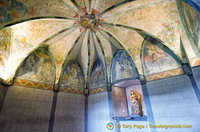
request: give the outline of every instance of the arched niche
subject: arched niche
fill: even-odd
[[[51,55],[45,48],[38,48],[27,57],[25,59],[18,69],[15,76],[15,79],[20,79],[29,81],[38,82],[46,84],[50,84],[54,85],[55,79],[55,65]]]
[[[138,78],[138,73],[134,64],[131,58],[125,51],[121,50],[119,50],[115,55],[112,62],[111,77],[112,84],[113,83],[118,82],[118,81],[126,79],[134,79]]]
[[[137,121],[146,121],[148,116],[147,113],[145,101],[144,97],[143,92],[142,86],[139,79],[127,79],[129,80],[124,80],[116,83],[112,85],[112,101],[113,115],[113,119],[116,120],[121,120],[126,121],[130,120]]]
[[[182,67],[181,62],[178,57],[174,54],[172,50],[171,50],[166,46],[159,41],[153,38],[150,38],[146,40],[145,39],[142,45],[141,58],[141,59],[144,75],[149,75],[159,73],[166,71],[173,70],[171,69],[176,69]]]
[[[69,88],[83,90],[84,86],[84,76],[80,66],[77,62],[73,61],[71,61],[64,67],[61,83],[61,88]]]
[[[102,62],[99,58],[94,64],[94,66],[93,66],[90,78],[89,87],[91,89],[98,88],[106,86],[106,77],[104,72],[105,70]]]

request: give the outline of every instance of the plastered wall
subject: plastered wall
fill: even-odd
[[[8,89],[2,109],[2,111],[0,114],[0,131],[3,132],[48,132],[49,125],[49,121],[51,116],[52,105],[53,95],[53,91],[48,90],[44,90],[32,88],[16,86],[12,86],[7,88]],[[55,115],[53,127],[53,132],[63,132],[67,131],[74,132],[84,132],[84,111],[85,107],[84,103],[85,98],[83,95],[79,95],[64,93],[60,92],[58,95]]]
[[[89,95],[88,100],[88,132],[103,132],[110,131],[106,129],[106,124],[110,122],[109,108],[108,97],[108,93],[106,92],[102,92],[100,93]]]
[[[48,124],[50,116],[52,98],[53,92],[45,90],[36,89],[24,87],[15,86],[11,86],[8,90],[4,102],[3,106],[2,111],[0,114],[0,131],[3,132],[33,132],[35,131],[40,132],[44,132],[48,130]]]
[[[85,96],[81,95],[70,94],[66,93],[61,93],[61,91],[58,95],[56,108],[54,124],[54,128],[53,131],[56,132],[84,132],[85,109]]]
[[[152,111],[154,116],[155,124],[172,125],[192,125],[192,128],[178,128],[170,130],[168,129],[157,129],[158,132],[161,131],[165,131],[188,132],[188,131],[193,132],[197,132],[200,128],[199,126],[200,122],[200,106],[197,97],[194,92],[193,87],[188,76],[184,75],[180,75],[180,76],[173,77],[160,80],[154,81],[147,83],[147,87],[152,108]]]

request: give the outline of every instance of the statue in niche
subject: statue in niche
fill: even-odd
[[[130,95],[131,101],[131,109],[132,113],[130,114],[134,115],[138,115],[143,116],[143,113],[141,101],[141,95],[135,91],[133,90],[130,91],[131,97]]]

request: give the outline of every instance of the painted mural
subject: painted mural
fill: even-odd
[[[159,0],[147,0],[143,2],[137,0],[130,3],[126,6],[124,5],[117,8],[111,11],[106,14],[105,15],[104,21],[108,23],[113,23],[114,25],[119,24],[123,25],[137,28],[142,30],[157,37],[165,43],[168,47],[174,51],[175,50],[176,50],[176,54],[180,56],[181,54],[179,47],[180,47],[180,34],[184,32],[183,28],[182,27],[175,0],[163,0],[165,1]],[[136,43],[136,45],[131,44],[130,46],[134,47],[136,50],[141,47],[140,46],[141,43]],[[120,39],[127,36],[123,34],[116,38]],[[134,37],[134,41],[138,41],[138,37]],[[116,27],[115,25],[108,30],[112,32],[112,28]],[[133,53],[137,58],[137,52],[133,52]],[[134,61],[137,67],[141,67],[136,64],[135,60],[134,59]],[[114,34],[120,34],[121,31],[119,33],[117,32]],[[128,44],[123,43],[126,47]],[[141,73],[139,68],[138,70],[140,74]],[[131,41],[133,37],[129,40]],[[136,42],[131,42],[134,43]],[[121,25],[120,28],[121,29]]]
[[[121,50],[121,51],[118,52],[114,57],[112,65],[112,82],[119,80],[121,80],[127,78],[134,78],[138,77],[135,67],[131,59],[125,52]]]
[[[183,13],[184,17],[187,27],[184,27],[188,29],[189,33],[193,40],[195,44],[199,49],[200,51],[200,14],[196,12],[193,8],[184,2],[182,2]]]
[[[148,43],[144,48],[143,60],[145,73],[147,75],[153,74],[161,72],[166,71],[173,69],[180,67],[179,66],[175,59],[173,58],[167,53],[162,49],[161,49],[158,47],[150,43]]]
[[[29,53],[43,42],[49,46],[49,50],[56,61],[56,84],[59,82],[62,66],[68,53],[72,48],[77,49],[83,46],[77,56],[84,61],[84,65],[81,64],[85,77],[83,78],[87,78],[86,73],[87,71],[91,72],[95,58],[94,46],[84,47],[85,46],[93,41],[91,36],[85,40],[84,44],[77,39],[80,34],[80,19],[78,14],[87,12],[89,15],[88,8],[89,3],[80,0],[70,1],[54,0],[50,1],[32,0],[0,0],[0,28],[2,29],[5,25],[11,27],[10,43],[5,39],[1,39],[4,44],[0,47],[8,47],[9,52],[7,57],[5,50],[0,49],[0,65],[4,65],[6,66],[0,69],[0,77],[6,80],[12,80],[15,74],[17,68],[21,62]],[[95,38],[95,44],[98,49],[101,48],[97,45],[101,41],[104,53],[99,50],[98,51],[101,57],[106,59],[102,63],[107,62],[107,75],[111,80],[113,82],[124,79],[137,77],[135,66],[140,75],[143,71],[140,55],[142,41],[146,35],[152,35],[157,37],[169,47],[175,54],[181,58],[180,43],[180,37],[183,33],[185,37],[185,32],[182,27],[175,0],[146,0],[143,2],[137,0],[133,1],[128,1],[123,4],[118,3],[124,0],[92,0],[91,7],[92,15],[100,18],[95,20],[98,24],[98,28],[89,31],[95,31],[94,35],[98,37],[100,41],[98,43]],[[154,48],[146,48],[144,56],[144,65],[147,75],[156,73],[176,68],[178,67],[172,57],[158,48],[151,46]],[[193,10],[185,6],[185,17],[189,14],[188,18],[186,18],[191,35],[197,46],[199,46],[199,16],[197,17]],[[196,57],[190,45],[187,36],[184,45],[186,47],[189,58]],[[117,54],[112,63],[114,54],[119,50],[124,48],[127,50],[130,57],[126,57],[125,53],[124,54]],[[66,82],[66,85],[76,86],[74,83],[70,84]],[[8,36],[6,32],[2,32],[3,36]],[[72,47],[76,43],[81,43],[76,47]],[[88,66],[87,64],[88,60],[92,63]],[[71,77],[65,75],[66,80]],[[72,30],[67,29],[73,26]],[[90,53],[91,58],[87,57]],[[17,22],[17,25],[11,25]],[[139,29],[136,33],[135,29]],[[83,60],[81,56],[85,56]],[[167,61],[163,61],[165,57]],[[134,64],[131,62],[133,58]],[[36,18],[38,20],[32,20]],[[39,63],[37,61],[33,63]],[[88,48],[88,53],[86,48]],[[71,70],[69,65],[69,70]]]
[[[5,57],[6,59],[8,55],[8,51],[10,47],[10,32],[11,32],[10,28],[8,28],[0,30],[0,67],[4,66]]]
[[[16,13],[13,12],[15,11],[23,13],[28,13],[27,7],[22,3],[17,1],[18,0],[3,0],[1,1],[0,2],[0,22],[7,22],[12,21],[13,17],[16,17]]]
[[[74,62],[69,62],[71,63],[68,63],[64,70],[63,76],[62,80],[61,85],[62,86],[75,89],[83,89],[84,87],[84,79],[83,74],[81,70],[79,65],[78,64]]]
[[[56,16],[63,17],[73,17],[75,14],[75,12],[74,12],[65,5],[64,1],[58,0],[52,0],[48,1],[44,0],[6,0],[0,0],[0,28],[8,24],[13,24],[20,21],[27,20],[31,18],[40,17],[47,17],[51,16],[58,17]],[[69,0],[68,3],[68,4],[72,4]]]
[[[54,66],[53,66],[51,57],[46,50],[40,48],[36,51],[34,52],[27,58],[25,60],[21,66],[18,70],[16,76],[16,78],[33,81],[37,82],[41,82],[50,84],[54,84],[55,72]]]
[[[104,70],[102,62],[99,60],[97,60],[94,65],[93,68],[90,78],[90,88],[97,88],[105,86],[106,83],[105,78]]]

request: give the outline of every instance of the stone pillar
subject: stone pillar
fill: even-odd
[[[199,103],[200,103],[200,93],[197,83],[195,79],[192,71],[191,68],[188,63],[184,63],[183,65],[182,63],[183,70],[186,75],[190,78],[190,81],[193,87],[193,89],[197,98]]]
[[[84,129],[85,127],[85,132],[88,132],[88,103],[89,89],[87,88],[84,89],[85,101],[85,122],[84,125],[85,123]]]
[[[0,82],[0,113],[3,107],[4,102],[8,89],[9,86],[3,83],[1,79]]]
[[[143,93],[146,107],[147,113],[147,117],[149,121],[149,124],[156,125],[155,123],[153,114],[150,100],[149,95],[146,84],[147,83],[146,79],[144,75],[140,75],[140,81],[142,88]],[[156,129],[154,128],[150,128],[151,132],[156,132]]]

